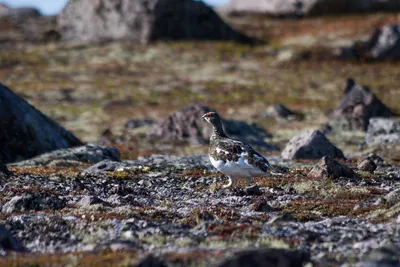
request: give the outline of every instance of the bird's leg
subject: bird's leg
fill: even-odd
[[[228,184],[223,185],[222,188],[224,189],[228,188],[232,186],[232,178],[228,176],[227,176],[229,180]]]

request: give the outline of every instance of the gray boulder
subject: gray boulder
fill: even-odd
[[[207,144],[212,133],[212,128],[201,118],[205,113],[216,110],[209,107],[200,105],[195,105],[186,107],[173,113],[164,121],[157,125],[150,131],[149,136],[153,138],[180,141],[186,141],[193,144]],[[263,128],[255,124],[248,124],[242,121],[222,119],[222,122],[227,135],[232,138],[240,140],[254,146],[258,149],[265,150],[278,150],[278,148],[264,141],[265,138],[272,137]]]
[[[282,152],[281,155],[283,159],[318,159],[324,156],[329,156],[333,158],[345,158],[343,152],[335,146],[326,138],[324,134],[317,130],[309,130],[301,133],[293,137],[286,146]]]
[[[81,141],[57,123],[36,109],[5,86],[0,83],[0,147],[2,148],[0,152],[0,162],[8,163],[29,158],[51,151],[62,148],[66,148],[75,146],[82,145]]]
[[[368,145],[387,144],[394,143],[400,143],[400,119],[396,120],[392,119],[378,118],[370,118],[367,134],[365,140]]]
[[[372,11],[385,10],[389,11],[400,10],[400,2],[396,0],[382,0],[378,1],[374,0],[232,0],[218,9],[222,12],[230,14],[244,14],[248,13],[253,14],[266,14],[274,16],[293,16],[316,15],[321,15],[337,13],[358,12]]]
[[[63,41],[85,41],[94,42],[114,40],[128,40],[134,42],[147,43],[148,41],[164,39],[171,40],[200,39],[207,40],[230,40],[248,43],[254,42],[251,38],[237,32],[228,25],[209,7],[201,1],[185,0],[101,0],[97,1],[83,0],[70,0],[62,12],[58,15],[58,22]]]
[[[260,119],[265,119],[263,118],[271,117],[278,121],[285,121],[289,120],[302,119],[303,115],[292,111],[282,104],[276,104],[269,107],[263,112],[259,115]]]
[[[357,85],[353,79],[349,78],[345,89],[343,97],[339,104],[330,116],[329,124],[332,128],[342,130],[361,130],[365,131],[367,130],[370,118],[375,117],[388,117],[393,115],[393,112],[382,103],[370,90],[367,86]]]
[[[353,170],[346,166],[336,161],[330,157],[329,156],[325,156],[321,158],[321,159],[314,167],[310,172],[308,175],[315,178],[332,178],[334,179],[342,177],[352,178],[356,176]]]
[[[108,147],[97,145],[90,144],[82,146],[76,147],[56,150],[48,153],[42,154],[36,157],[27,160],[14,163],[9,165],[18,166],[32,166],[43,165],[48,164],[57,160],[96,163],[106,159],[114,161],[120,161],[120,156],[119,152],[116,148],[112,147]],[[60,162],[58,165],[62,165]]]
[[[7,229],[4,224],[0,224],[0,255],[2,254],[1,252],[2,250],[7,251],[23,252],[26,251],[24,247],[21,242],[14,237],[12,233],[8,230]]]
[[[29,7],[11,8],[3,4],[0,4],[0,18],[10,18],[18,21],[22,20],[26,20],[28,18],[33,17],[37,17],[41,16],[41,14],[38,9]]]

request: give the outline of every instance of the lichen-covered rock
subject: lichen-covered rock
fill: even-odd
[[[372,173],[376,170],[377,166],[373,160],[368,158],[364,160],[356,167],[360,170]]]
[[[211,111],[215,112],[215,110],[209,107],[200,105],[195,105],[186,107],[173,113],[164,121],[157,125],[150,131],[149,136],[153,138],[159,138],[169,140],[186,141],[193,144],[204,144],[208,143],[210,137],[213,129],[203,120],[202,115]],[[271,136],[262,128],[255,124],[248,124],[242,121],[222,119],[223,126],[227,135],[232,138],[240,140],[249,144],[261,150],[277,150],[277,147],[264,141],[264,139]]]
[[[224,40],[230,40],[249,43],[254,41],[252,39],[234,30],[221,19],[211,8],[201,1],[185,0],[101,0],[97,1],[83,0],[70,0],[62,12],[58,15],[58,23],[61,31],[62,39],[68,41],[91,41],[126,40],[137,42],[145,43],[151,40],[168,39],[176,40],[189,39]]]
[[[368,145],[388,144],[393,143],[400,143],[400,120],[389,119],[381,118],[370,118],[367,134],[365,140]]]
[[[58,149],[82,145],[81,141],[57,123],[36,109],[5,86],[0,83],[0,161],[7,163],[34,157],[34,156]]]
[[[400,3],[396,0],[381,0],[379,1],[363,0],[286,0],[231,0],[220,8],[220,12],[231,14],[238,14],[249,13],[266,14],[276,16],[293,16],[316,15],[322,15],[336,13],[359,12],[383,10],[393,11],[396,10],[400,10]]]
[[[349,78],[345,89],[343,97],[339,104],[330,116],[329,125],[336,129],[343,130],[361,130],[365,131],[367,130],[370,118],[375,117],[388,117],[393,115],[392,111],[383,104],[370,90],[367,86],[357,85],[353,79]]]
[[[301,133],[292,138],[281,153],[282,158],[287,159],[316,159],[320,158],[324,156],[329,156],[333,158],[344,158],[343,152],[335,146],[326,138],[324,134],[317,130],[309,130]]]
[[[9,230],[7,230],[4,224],[0,224],[0,255],[2,255],[2,251],[8,251],[23,252],[26,250],[25,249],[20,241],[15,238]]]
[[[82,146],[65,149],[61,149],[40,155],[31,159],[11,164],[9,165],[16,166],[34,166],[55,163],[53,162],[57,161],[57,165],[61,165],[61,161],[60,163],[59,160],[64,160],[67,166],[70,161],[81,162],[97,163],[104,160],[120,161],[120,156],[119,152],[116,148],[112,147],[108,147],[90,144]]]
[[[325,156],[321,158],[321,159],[308,174],[310,177],[319,178],[334,178],[332,179],[343,177],[349,178],[353,178],[356,176],[355,175],[354,171],[350,168],[340,163],[328,156]]]
[[[19,196],[15,196],[2,207],[2,213],[12,213],[18,211],[43,210],[45,209],[56,210],[61,209],[66,206],[66,202],[58,197],[53,195],[38,193],[25,193]]]
[[[223,262],[217,265],[219,267],[257,267],[268,266],[291,267],[301,267],[305,265],[310,260],[310,256],[308,253],[301,251],[294,251],[279,249],[263,248],[265,249],[259,249],[243,251],[239,252],[232,257],[227,259]]]

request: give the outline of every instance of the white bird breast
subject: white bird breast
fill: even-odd
[[[238,161],[228,161],[218,160],[214,159],[210,154],[209,158],[212,165],[220,171],[227,175],[231,177],[239,177],[254,176],[263,174],[266,173],[256,167],[248,163],[248,161],[243,159],[242,155],[240,156]]]

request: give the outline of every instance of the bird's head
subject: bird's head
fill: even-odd
[[[219,115],[215,112],[209,112],[205,114],[202,117],[204,120],[213,125],[217,125],[215,124],[219,123]]]

